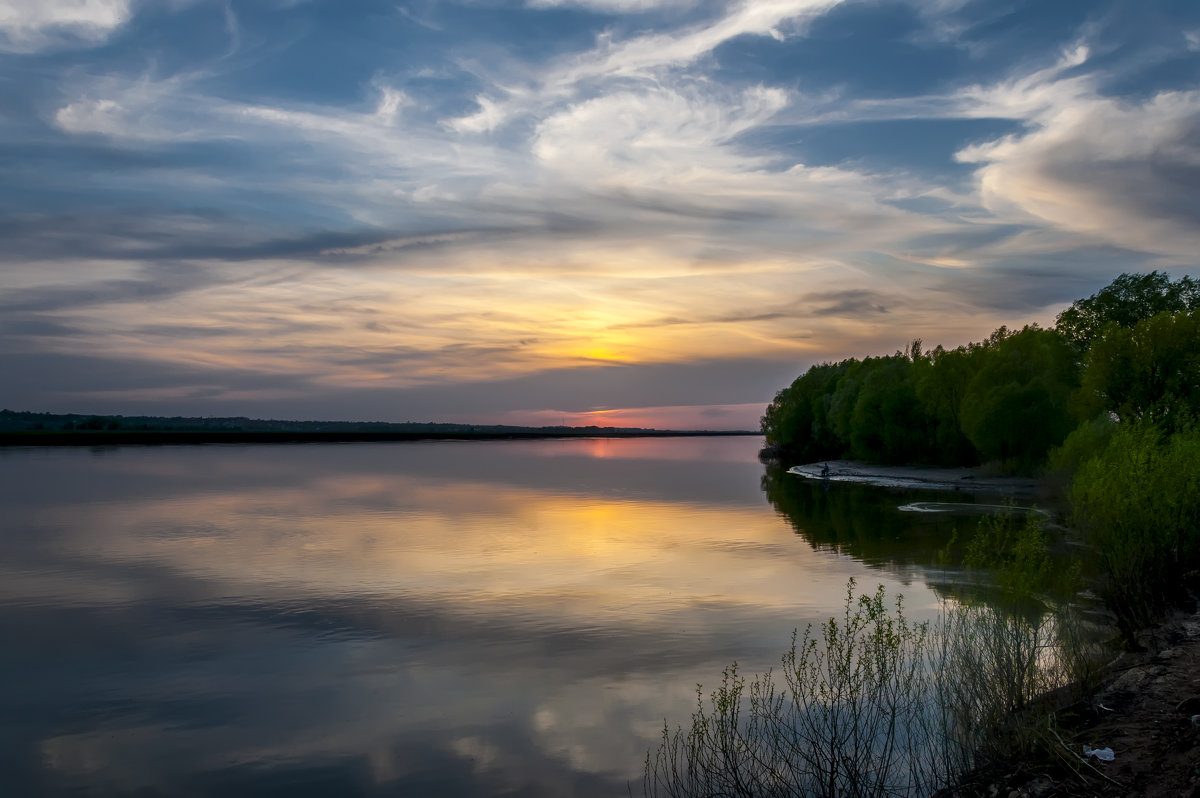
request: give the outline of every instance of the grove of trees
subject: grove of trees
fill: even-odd
[[[1059,315],[1054,328],[1043,329],[1032,323],[1017,331],[1001,327],[981,342],[925,351],[920,340],[894,355],[816,364],[775,396],[761,422],[768,446],[784,461],[801,462],[848,457],[880,463],[920,463],[963,466],[996,461],[1012,471],[1035,468],[1077,428],[1101,417],[1118,422],[1148,420],[1170,433],[1192,425],[1200,412],[1200,283],[1186,276],[1176,281],[1158,271],[1147,274],[1123,274],[1095,295],[1077,301]]]

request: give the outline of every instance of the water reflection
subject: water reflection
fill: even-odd
[[[986,604],[1005,613],[1033,619],[1047,612],[1046,596],[1016,595],[991,581],[987,573],[964,569],[960,562],[978,532],[982,517],[1000,514],[1022,519],[1032,515],[1044,520],[1052,517],[1050,512],[1033,507],[1014,505],[1009,497],[998,493],[881,488],[847,482],[824,483],[818,480],[800,478],[778,467],[765,468],[760,485],[771,503],[797,534],[817,550],[836,552],[853,558],[906,583],[922,583],[940,596],[961,602]],[[1063,547],[1047,552],[1052,561],[1069,571],[1077,559]],[[1057,602],[1066,599],[1067,595],[1056,595]]]
[[[718,439],[128,448],[106,451],[8,450],[0,453],[0,500],[9,512],[0,537],[0,634],[13,643],[0,654],[0,774],[15,795],[91,794],[368,795],[624,795],[664,718],[687,719],[697,682],[710,683],[735,658],[751,671],[773,666],[794,628],[836,611],[848,576],[900,588],[897,578],[868,570],[876,551],[847,542],[871,539],[867,527],[835,519],[831,504],[825,529],[800,538],[763,499],[755,438]],[[937,604],[932,591],[915,584],[904,590],[917,614]],[[780,510],[807,500],[767,487]]]
[[[925,568],[937,562],[939,553],[951,536],[967,537],[978,524],[978,518],[952,514],[920,514],[901,511],[902,506],[918,501],[970,501],[973,497],[957,492],[896,490],[851,483],[828,484],[800,478],[779,468],[767,468],[761,479],[762,489],[771,503],[799,535],[817,549],[837,551],[874,565],[900,570],[906,567]]]

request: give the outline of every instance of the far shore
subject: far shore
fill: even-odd
[[[983,475],[980,468],[954,468],[876,465],[847,460],[831,460],[793,466],[788,472],[809,479],[867,484],[883,487],[929,489],[997,493],[1027,496],[1037,494],[1041,484],[1034,478]]]
[[[721,436],[754,436],[762,433],[755,431],[637,430],[608,430],[604,428],[591,427],[541,430],[468,431],[330,431],[158,430],[46,430],[0,432],[0,446],[82,446],[265,443],[316,443],[395,442],[437,440],[459,440],[463,441],[607,438],[659,438]]]

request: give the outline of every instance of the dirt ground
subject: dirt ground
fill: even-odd
[[[943,792],[941,798],[980,796],[1004,798],[1048,798],[1055,796],[1200,797],[1200,614],[1180,615],[1145,636],[1146,653],[1125,654],[1113,664],[1099,689],[1088,699],[1060,714],[1057,734],[1062,742],[1040,762],[1004,761],[971,775],[957,788]],[[1113,750],[1112,762],[1084,756],[1084,747]]]

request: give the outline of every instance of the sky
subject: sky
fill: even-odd
[[[898,351],[915,338],[949,347],[984,338],[999,325],[1052,324],[1058,311],[1129,271],[1200,272],[1200,3],[1119,0],[466,0],[0,0],[0,404],[15,411],[753,429],[773,394],[814,363]]]

